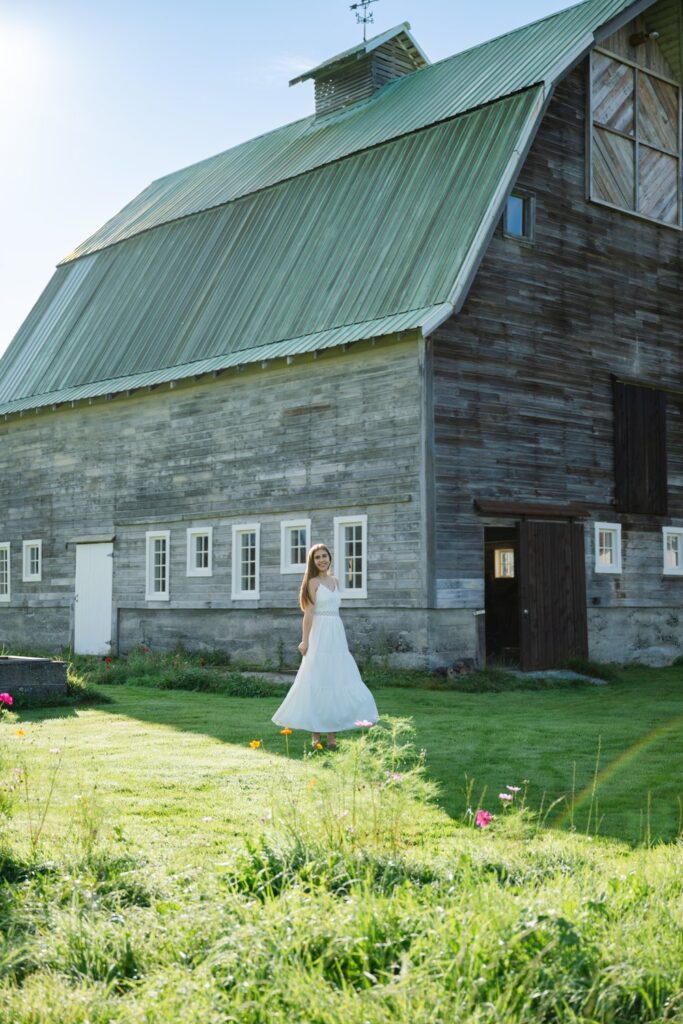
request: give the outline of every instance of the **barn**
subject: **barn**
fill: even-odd
[[[666,663],[683,653],[683,271],[681,240],[681,105],[683,18],[682,0],[589,0],[432,65],[405,23],[330,59],[296,80],[315,83],[312,115],[157,180],[61,262],[0,363],[0,643],[95,653],[125,653],[138,645],[222,649],[249,660],[294,660],[299,631],[296,598],[306,547],[321,540],[333,549],[351,647],[406,666],[501,660],[530,669],[560,665],[573,656]]]

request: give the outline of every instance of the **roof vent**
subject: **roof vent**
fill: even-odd
[[[307,72],[290,81],[290,86],[312,78],[315,83],[316,116],[327,114],[368,98],[385,84],[411,73],[429,64],[429,60],[410,33],[410,25],[406,22],[333,57]]]

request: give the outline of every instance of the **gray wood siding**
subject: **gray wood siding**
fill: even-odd
[[[447,322],[434,337],[434,394],[437,605],[455,607],[483,606],[483,525],[512,525],[514,520],[484,519],[473,511],[472,498],[554,503],[586,502],[595,520],[622,522],[624,571],[619,578],[593,573],[593,526],[586,523],[588,605],[621,606],[682,605],[683,579],[662,579],[661,525],[683,524],[683,397],[669,397],[667,414],[669,517],[617,514],[614,509],[614,474],[612,373],[680,388],[682,376],[683,270],[681,233],[589,202],[586,198],[585,138],[586,68],[583,64],[558,87],[517,183],[536,196],[535,242],[530,244],[495,233],[461,314]]]
[[[114,533],[114,605],[128,608],[161,607],[145,601],[145,532],[150,529],[171,530],[170,608],[296,608],[299,577],[280,573],[280,521],[300,516],[312,518],[313,540],[333,544],[333,517],[358,513],[368,514],[368,600],[347,602],[365,607],[414,607],[422,605],[423,570],[420,549],[420,448],[421,400],[417,342],[409,339],[302,357],[289,366],[284,361],[168,388],[0,422],[0,468],[3,480],[12,482],[0,492],[0,541],[11,541],[12,604],[0,604],[0,640],[12,639],[6,627],[14,611],[53,606],[68,611],[74,594],[75,556],[74,538]],[[244,521],[261,523],[260,602],[231,601],[231,526]],[[213,577],[186,577],[186,529],[194,525],[213,526]],[[35,538],[43,540],[43,582],[21,583],[21,540]]]

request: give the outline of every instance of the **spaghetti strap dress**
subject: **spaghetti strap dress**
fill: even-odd
[[[333,591],[321,583],[316,592],[307,654],[303,658],[294,682],[272,719],[279,726],[308,730],[312,732],[335,732],[353,729],[358,721],[376,722],[379,716],[373,696],[364,683],[348,646],[345,631],[339,612],[341,601],[337,585]]]

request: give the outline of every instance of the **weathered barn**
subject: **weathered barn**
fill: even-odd
[[[405,24],[314,68],[315,114],[156,181],[63,261],[0,363],[0,641],[46,648],[73,643],[78,651],[125,651],[137,644],[220,647],[251,658],[294,654],[298,633],[296,597],[305,549],[313,541],[328,541],[336,555],[350,640],[412,665],[490,656],[545,668],[580,653],[602,659],[668,661],[683,652],[683,451],[681,173],[682,0],[591,0],[431,66]]]

